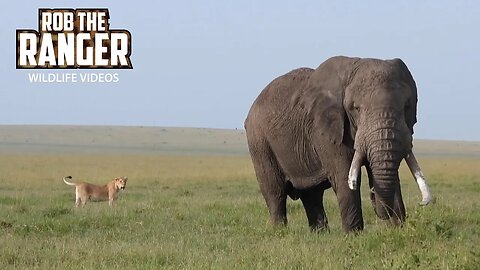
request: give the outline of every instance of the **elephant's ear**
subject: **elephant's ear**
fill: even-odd
[[[305,107],[309,116],[312,121],[313,128],[320,136],[328,138],[329,141],[335,144],[342,143],[345,129],[346,115],[343,105],[344,92],[346,79],[344,75],[351,67],[347,67],[348,63],[353,58],[341,57],[334,57],[326,61],[319,66],[310,77],[303,96]]]
[[[417,116],[416,118],[417,110],[417,100],[418,102],[417,89],[416,84],[409,70],[406,65],[402,60],[397,58],[392,60],[397,66],[401,71],[402,80],[407,84],[410,92],[410,96],[407,102],[408,102],[405,111],[405,119],[406,123],[412,134],[414,133],[413,127],[417,121]]]

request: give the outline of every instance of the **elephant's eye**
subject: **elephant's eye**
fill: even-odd
[[[359,112],[360,111],[360,107],[356,104],[354,104],[353,107],[355,111]]]

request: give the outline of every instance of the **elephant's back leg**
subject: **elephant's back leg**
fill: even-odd
[[[309,225],[312,230],[319,230],[328,229],[328,222],[324,208],[323,199],[324,194],[324,190],[331,187],[330,183],[327,179],[319,185],[313,188],[308,189],[301,192],[300,198],[303,204],[308,219]]]
[[[282,171],[268,142],[262,138],[248,139],[248,145],[258,182],[263,196],[266,202],[271,218],[271,220],[274,225],[287,223],[286,208],[286,202],[287,196],[285,176]]]

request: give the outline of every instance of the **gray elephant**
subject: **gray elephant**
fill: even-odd
[[[379,218],[390,221],[394,224],[402,224],[406,215],[400,185],[398,171],[400,162],[405,159],[421,190],[423,206],[432,200],[428,186],[412,151],[412,141],[413,127],[416,122],[417,91],[415,82],[403,61],[399,59],[387,60],[353,58],[338,56],[327,60],[316,69],[304,68],[297,69],[275,79],[263,90],[252,105],[245,123],[248,145],[259,185],[267,205],[273,224],[287,224],[286,203],[287,195],[295,200],[301,198],[310,226],[313,230],[329,228],[323,204],[324,190],[332,187],[337,196],[344,230],[348,232],[362,230],[364,226],[359,189],[361,166],[365,166],[368,174],[371,196],[375,211]]]

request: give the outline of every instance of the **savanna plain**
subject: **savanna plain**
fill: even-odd
[[[331,189],[326,191],[325,204],[330,227],[329,232],[311,233],[300,201],[288,201],[288,227],[274,228],[270,225],[268,212],[258,187],[246,146],[244,132],[240,130],[223,130],[176,128],[40,126],[0,126],[0,269],[327,269],[480,269],[480,142],[415,141],[415,150],[435,198],[435,203],[425,207],[419,206],[420,192],[404,163],[400,171],[402,191],[408,216],[403,228],[394,228],[376,218],[369,201],[367,184],[363,183],[362,190],[365,230],[355,235],[345,235],[342,229],[336,197]],[[89,203],[83,208],[74,208],[74,188],[63,183],[62,176],[72,175],[74,180],[83,180],[102,185],[117,176],[129,176],[127,186],[112,208],[105,202]]]

